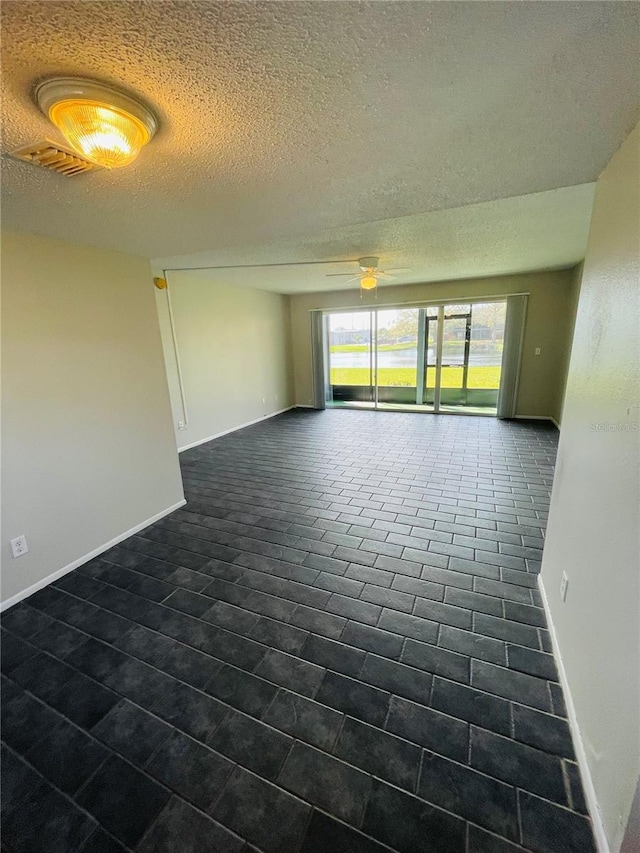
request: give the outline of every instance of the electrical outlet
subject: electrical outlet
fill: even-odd
[[[28,547],[26,538],[25,534],[15,538],[10,541],[13,557],[16,558],[25,554],[28,552]]]
[[[569,583],[567,575],[564,571],[561,577],[560,592],[561,598],[563,602],[567,600],[566,599],[568,588],[568,583]]]
[[[184,430],[186,429],[185,422],[183,421],[179,421],[178,424],[178,429],[180,430]]]

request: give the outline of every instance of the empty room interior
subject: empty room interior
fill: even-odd
[[[1,756],[2,853],[637,853],[640,848],[640,7],[637,2],[294,2],[8,0],[2,3],[2,419]]]

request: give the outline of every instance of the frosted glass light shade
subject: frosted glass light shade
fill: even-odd
[[[157,126],[155,118],[146,107],[118,90],[84,78],[59,78],[42,83],[36,93],[40,106],[62,133],[73,148],[90,161],[108,169],[127,165],[137,157],[142,147],[152,138]]]
[[[375,288],[377,284],[377,279],[372,275],[364,275],[360,280],[360,284],[362,289],[366,290],[370,290]]]
[[[136,118],[122,111],[101,103],[87,100],[71,100],[58,103],[51,108],[49,116],[71,145],[88,159],[106,168],[115,168],[127,165],[137,157],[142,147],[150,138],[148,131]]]

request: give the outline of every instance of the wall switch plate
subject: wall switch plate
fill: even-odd
[[[541,349],[540,347],[536,347],[534,351],[534,355],[538,357],[541,353]]]
[[[568,577],[564,571],[561,578],[560,591],[561,598],[563,602],[566,601],[567,592],[568,588]]]
[[[185,422],[183,421],[179,421],[178,424],[178,429],[181,430],[185,430]]]
[[[26,536],[22,535],[15,538],[10,541],[13,557],[16,558],[23,555],[28,552],[28,547],[27,543]]]

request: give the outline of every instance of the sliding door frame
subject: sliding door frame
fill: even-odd
[[[427,413],[441,414],[441,386],[443,362],[444,322],[444,310],[447,305],[470,305],[497,302],[507,302],[508,298],[518,296],[529,297],[529,291],[510,294],[493,295],[484,297],[467,297],[427,300],[364,307],[360,306],[322,310],[325,318],[332,314],[370,312],[370,386],[373,390],[372,399],[374,410],[379,410],[378,379],[378,312],[385,310],[400,310],[408,308],[418,308],[418,318],[416,396],[416,405],[429,405],[425,401],[427,386],[425,381],[428,375],[428,368],[426,359],[428,348],[427,323],[437,319],[436,346],[436,367],[433,410]],[[465,340],[463,371],[463,386],[466,391],[468,378],[467,373],[470,346],[470,320],[467,320]],[[330,360],[327,356],[325,360],[326,386],[330,387]],[[438,308],[437,318],[427,316],[428,308]],[[330,341],[327,321],[326,326],[326,352],[329,353]],[[465,414],[465,411],[446,411],[447,414]],[[396,408],[395,411],[415,411],[408,407],[406,409]],[[477,416],[495,416],[475,412]]]
[[[438,306],[438,312],[436,332],[437,337],[436,342],[436,368],[434,394],[433,414],[440,414],[441,394],[442,366],[442,359],[444,335],[444,303]]]
[[[416,400],[416,405],[424,405],[424,401],[426,389],[427,365],[426,357],[428,349],[428,342],[427,327],[428,321],[425,307],[418,308],[418,327],[417,350]]]
[[[374,406],[374,410],[378,410],[379,402],[378,364],[378,311],[371,310],[370,350],[372,355],[372,362],[374,365],[371,377],[372,388],[374,389],[373,400]],[[373,355],[375,349],[375,356]]]

